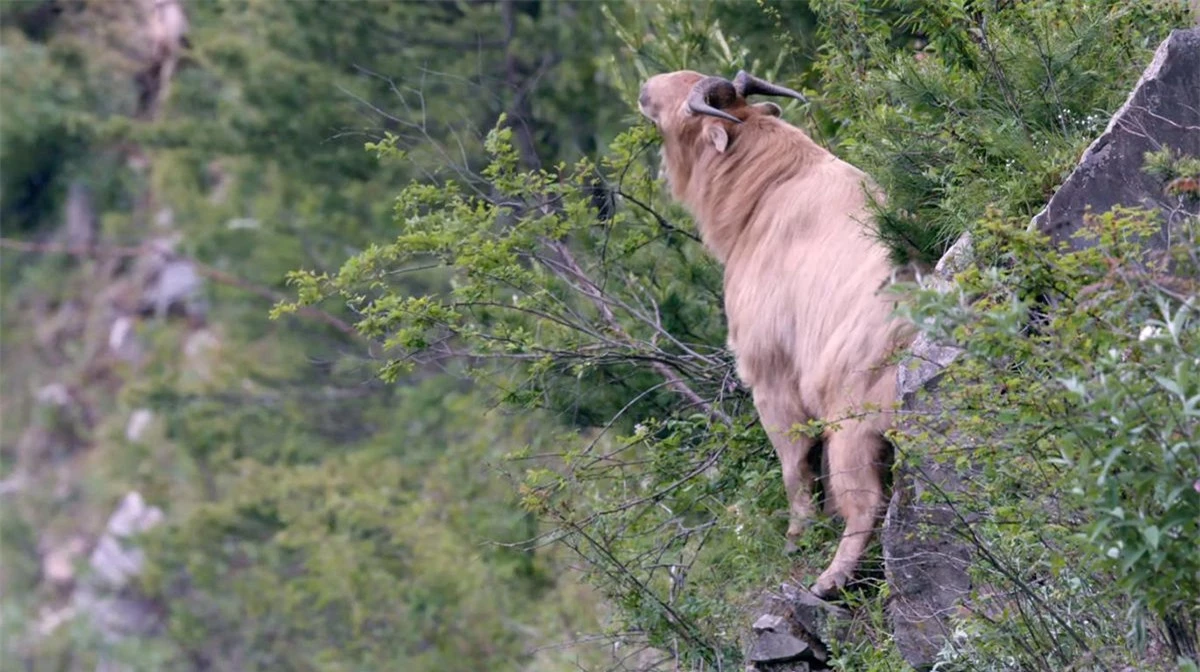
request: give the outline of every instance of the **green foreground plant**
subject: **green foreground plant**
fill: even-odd
[[[969,609],[944,653],[945,669],[1107,669],[1141,660],[1147,669],[1171,669],[1163,654],[1146,650],[1151,637],[1172,642],[1195,628],[1200,616],[1200,564],[1193,547],[1200,528],[1200,350],[1195,279],[1199,273],[1195,218],[1178,221],[1169,250],[1146,250],[1144,240],[1163,226],[1155,215],[1117,210],[1094,218],[1082,233],[1092,245],[1081,251],[1057,252],[1044,237],[998,218],[989,220],[976,237],[979,265],[959,275],[955,292],[916,291],[908,314],[936,341],[962,349],[937,386],[937,412],[909,419],[909,430],[896,436],[899,460],[919,474],[928,460],[949,461],[964,477],[960,490],[932,490],[931,503],[951,507],[961,524],[955,529],[975,551]]]

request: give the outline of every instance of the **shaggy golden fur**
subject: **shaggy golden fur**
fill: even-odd
[[[896,397],[896,373],[889,357],[909,339],[907,325],[892,317],[894,302],[883,294],[895,270],[885,247],[867,232],[867,175],[817,145],[797,128],[779,119],[780,108],[772,103],[749,104],[740,98],[723,110],[744,121],[740,124],[688,111],[685,101],[701,74],[683,71],[654,76],[643,85],[639,107],[662,132],[665,172],[673,194],[694,216],[707,248],[724,264],[725,299],[730,346],[736,357],[739,377],[751,388],[757,410],[779,458],[790,505],[789,540],[802,533],[813,512],[812,491],[816,476],[806,460],[815,440],[788,432],[795,425],[815,418],[838,424],[823,436],[827,480],[825,490],[846,526],[833,560],[812,589],[823,597],[837,592],[856,570],[883,507],[884,433],[891,424]]]

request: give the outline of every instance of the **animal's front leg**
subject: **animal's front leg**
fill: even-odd
[[[794,425],[806,422],[807,418],[785,396],[756,391],[754,397],[757,411],[780,461],[784,485],[789,505],[789,525],[787,531],[787,553],[795,550],[795,540],[805,532],[815,512],[813,500],[813,489],[816,475],[809,466],[808,454],[817,441],[805,435],[794,435],[790,430]]]

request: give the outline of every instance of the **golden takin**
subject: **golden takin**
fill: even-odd
[[[813,490],[817,478],[808,456],[818,439],[788,430],[816,419],[829,424],[821,438],[825,476],[822,483],[829,507],[845,520],[845,528],[833,560],[811,589],[823,598],[837,594],[855,572],[884,507],[885,435],[893,420],[897,391],[893,352],[906,346],[912,329],[893,314],[896,299],[886,294],[896,269],[885,246],[869,230],[869,199],[880,196],[863,172],[820,147],[801,130],[781,119],[781,108],[772,102],[748,103],[748,95],[804,96],[741,71],[733,81],[688,70],[652,76],[641,88],[639,110],[657,126],[663,138],[664,172],[673,195],[693,215],[707,249],[723,264],[728,337],[741,379],[752,391],[756,409],[779,458],[789,503],[789,548],[814,514]]]

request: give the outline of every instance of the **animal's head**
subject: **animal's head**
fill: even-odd
[[[663,137],[663,174],[675,199],[683,204],[698,221],[703,238],[720,259],[733,233],[717,230],[744,221],[765,186],[784,177],[808,157],[822,151],[798,129],[776,118],[782,113],[778,105],[768,102],[751,104],[746,97],[756,95],[786,96],[805,101],[804,95],[740,71],[732,81],[687,70],[652,76],[642,87],[638,103],[642,113],[656,124]]]
[[[780,106],[770,102],[751,104],[745,99],[754,94],[791,97],[803,101],[807,99],[796,91],[760,79],[741,70],[732,81],[721,77],[704,75],[691,71],[678,71],[653,76],[642,86],[639,98],[639,110],[661,130],[667,145],[682,141],[701,140],[710,144],[719,152],[725,151],[735,126],[743,124],[756,116],[778,117],[781,113]]]

